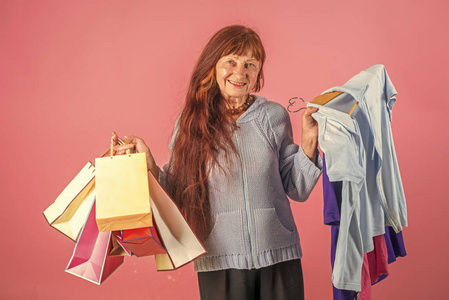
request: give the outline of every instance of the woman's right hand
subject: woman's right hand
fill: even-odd
[[[149,148],[146,144],[143,139],[135,136],[124,136],[123,139],[120,139],[115,132],[112,132],[111,142],[112,142],[115,153],[115,155],[121,155],[125,154],[127,150],[135,150],[136,153],[145,153],[147,164],[147,169],[153,173],[156,178],[158,177],[159,170]],[[126,141],[128,143],[122,143]]]
[[[304,152],[309,158],[312,162],[316,163],[316,155],[317,151],[316,151],[318,143],[318,123],[311,115],[319,110],[313,107],[307,107],[303,114],[302,119],[302,127],[301,146]]]

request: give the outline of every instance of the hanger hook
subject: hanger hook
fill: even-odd
[[[303,103],[306,103],[302,98],[298,97],[294,97],[289,99],[289,104],[287,108],[287,109],[290,113],[294,113],[298,112],[303,109],[306,109],[306,107],[302,107],[297,110],[294,111],[290,110],[290,107],[294,105],[296,103],[295,99],[299,99],[302,100]]]

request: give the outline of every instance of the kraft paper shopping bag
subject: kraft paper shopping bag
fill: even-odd
[[[74,241],[76,241],[81,230],[88,216],[95,198],[95,167],[89,162],[88,162],[56,199],[54,203],[49,206],[43,213],[48,223],[53,227]]]
[[[166,253],[166,252],[161,242],[155,227],[146,227],[137,229],[123,230],[122,233],[122,237],[121,241],[135,256],[139,257]]]
[[[73,253],[73,254],[65,271],[79,277],[99,285],[121,265],[124,261],[124,256],[110,256],[108,255],[112,247],[111,232],[99,232],[95,218],[95,206],[94,204],[88,218],[81,232]]]
[[[175,268],[173,265],[172,261],[171,261],[169,256],[166,252],[165,254],[159,254],[155,255],[155,259],[157,270],[158,271],[165,271],[174,270]]]
[[[151,192],[151,202],[154,220],[157,225],[162,242],[168,254],[162,254],[156,255],[157,270],[167,270],[179,268],[192,261],[196,258],[206,253],[206,250],[194,233],[181,213],[178,207],[164,190],[151,172],[149,172],[149,185]]]
[[[95,160],[96,170],[96,205],[97,212],[96,219],[100,231],[112,231],[148,227],[152,226],[152,217],[150,205],[150,194],[148,184],[148,174],[145,153],[137,153],[135,154],[123,155],[98,158]]]

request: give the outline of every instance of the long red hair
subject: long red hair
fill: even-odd
[[[218,162],[218,154],[222,149],[226,157],[237,152],[232,139],[232,132],[236,127],[235,122],[226,116],[226,103],[223,101],[215,75],[215,66],[221,57],[231,54],[242,55],[250,51],[255,59],[262,63],[254,90],[256,92],[260,90],[263,84],[263,64],[265,60],[265,52],[259,36],[252,29],[238,25],[232,25],[221,29],[211,38],[203,50],[193,71],[186,97],[185,105],[178,120],[169,168],[169,192],[175,200],[189,223],[199,238],[204,241],[211,229],[211,214],[207,182],[212,167],[216,165],[225,170]]]

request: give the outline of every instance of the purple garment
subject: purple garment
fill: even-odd
[[[342,196],[342,181],[334,182],[330,182],[326,170],[325,166],[324,153],[323,156],[323,167],[322,171],[323,191],[324,207],[323,211],[324,217],[324,225],[340,225],[340,212],[341,208]]]
[[[340,218],[341,198],[342,182],[330,182],[326,170],[325,158],[323,153],[323,169],[322,167],[323,192],[324,210],[323,208],[324,220],[324,224],[331,225],[331,264],[333,270],[337,245]],[[402,234],[402,231],[396,234],[393,228],[386,226],[384,234],[388,256],[388,262],[389,264],[395,261],[397,257],[402,257],[406,256],[406,252]],[[333,285],[333,300],[350,300],[357,299],[357,292],[353,291],[336,289]],[[381,275],[376,283],[377,283],[386,278],[389,275]]]
[[[386,227],[385,234],[384,233],[388,254],[388,262],[389,264],[395,261],[397,257],[403,257],[407,255],[403,239],[402,231],[398,232],[400,233],[395,233],[394,229],[391,227]]]

